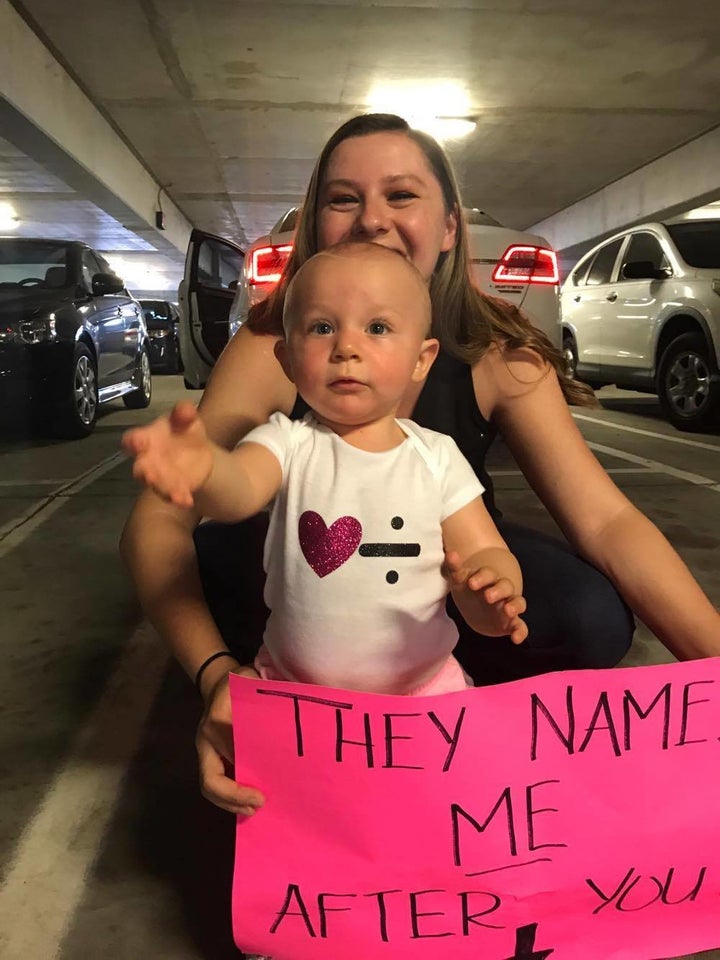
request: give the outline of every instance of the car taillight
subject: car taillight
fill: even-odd
[[[512,245],[507,249],[498,263],[492,275],[492,281],[499,283],[525,283],[558,284],[559,276],[556,253],[551,249],[527,245]]]
[[[255,284],[275,283],[279,280],[283,268],[292,250],[292,243],[262,247],[252,251],[250,269],[249,284]]]

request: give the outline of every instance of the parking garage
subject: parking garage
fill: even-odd
[[[355,113],[391,109],[419,124],[430,120],[453,160],[467,209],[482,210],[505,228],[540,236],[557,252],[562,280],[591,248],[620,232],[651,221],[711,219],[720,208],[720,16],[705,4],[649,0],[632,6],[612,0],[591,11],[581,0],[490,2],[289,2],[267,7],[246,3],[139,0],[120,5],[103,0],[66,8],[39,0],[0,0],[0,236],[27,240],[49,238],[87,245],[120,276],[132,300],[177,303],[193,229],[247,249],[301,201],[315,158],[331,131]],[[77,960],[89,953],[115,960],[141,956],[179,960],[223,960],[240,955],[232,941],[228,895],[232,872],[233,820],[199,795],[193,737],[200,710],[197,694],[143,616],[118,555],[118,539],[138,489],[119,445],[123,431],[169,411],[177,400],[201,396],[183,372],[152,372],[152,401],[139,409],[122,401],[141,387],[131,364],[103,400],[88,436],[69,440],[35,430],[27,416],[4,411],[0,453],[0,553],[4,651],[0,943],[7,960]],[[720,604],[716,551],[720,537],[720,426],[697,433],[675,429],[653,392],[617,388],[614,382],[599,388],[597,409],[573,408],[573,417],[591,450],[621,490],[662,530],[716,606]],[[552,535],[560,533],[504,444],[497,440],[488,459],[498,504],[506,517]],[[640,622],[624,667],[669,663],[673,655]],[[692,956],[720,958],[720,927],[715,950]]]

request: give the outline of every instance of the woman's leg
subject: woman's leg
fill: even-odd
[[[269,611],[263,600],[265,577],[263,566],[263,549],[268,523],[268,514],[263,513],[237,524],[225,524],[209,520],[196,528],[194,538],[201,580],[208,606],[229,649],[244,663],[252,663],[260,646]]]
[[[507,681],[565,669],[613,667],[629,649],[635,624],[631,612],[609,580],[595,568],[572,552],[568,546],[557,539],[506,521],[498,521],[498,528],[520,564],[523,576],[527,611],[525,618],[529,632],[528,638],[522,645],[514,645],[506,638],[481,637],[468,628],[450,600],[448,610],[458,626],[460,638],[454,654],[478,685]]]

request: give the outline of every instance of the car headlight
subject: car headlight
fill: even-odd
[[[166,338],[169,334],[169,330],[159,329],[155,329],[153,330],[148,330],[148,336],[152,339],[159,339]]]
[[[50,316],[20,321],[18,325],[18,333],[20,341],[27,344],[35,344],[56,339],[56,322],[54,313],[49,315]]]

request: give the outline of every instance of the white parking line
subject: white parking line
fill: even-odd
[[[574,419],[603,426],[612,429],[640,435],[645,437],[658,439],[669,442],[720,453],[720,443],[714,444],[678,436],[650,431],[610,421],[572,412]]]
[[[588,446],[591,450],[602,453],[640,465],[655,473],[663,473],[695,485],[701,485],[716,492],[720,492],[720,484],[710,478],[701,475],[678,469],[663,463],[600,444],[588,442]]]
[[[13,518],[0,529],[0,559],[20,544],[48,519],[71,497],[122,462],[126,458],[120,453],[115,453],[75,478],[67,481],[50,495],[36,501],[21,514]]]
[[[80,734],[69,757],[52,782],[37,813],[27,825],[16,847],[14,857],[0,890],[0,954],[4,960],[52,960],[57,957],[84,890],[87,877],[101,847],[128,766],[139,745],[145,722],[168,664],[169,656],[152,628],[145,623],[136,630],[97,705]]]

